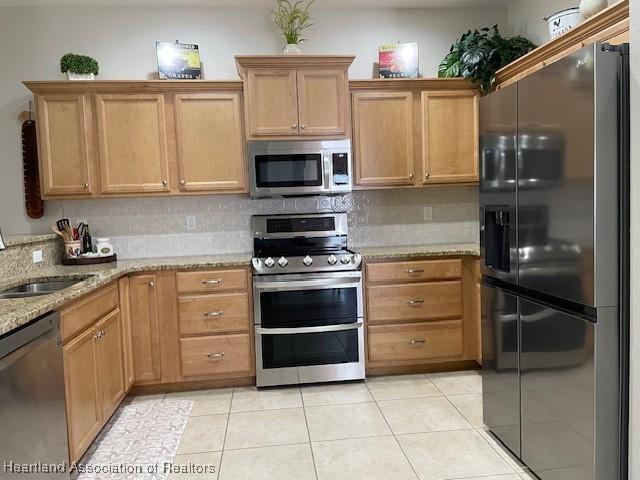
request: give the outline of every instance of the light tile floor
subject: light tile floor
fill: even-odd
[[[194,404],[174,464],[215,465],[215,474],[173,474],[169,480],[272,480],[451,480],[527,480],[531,478],[511,456],[505,452],[484,428],[482,421],[481,381],[477,371],[438,374],[373,377],[364,382],[344,383],[259,390],[255,388],[236,388],[133,397],[132,402],[162,401],[166,398],[192,399]]]

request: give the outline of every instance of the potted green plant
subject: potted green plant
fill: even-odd
[[[298,45],[307,40],[302,37],[303,32],[313,25],[311,21],[310,8],[315,0],[309,1],[305,6],[302,0],[291,3],[290,0],[277,0],[276,5],[276,10],[273,12],[275,25],[280,29],[285,42],[283,53],[288,54],[302,54]]]
[[[531,41],[521,36],[506,38],[501,35],[496,24],[492,27],[466,32],[453,44],[449,52],[439,65],[438,77],[461,77],[469,79],[484,92],[490,91],[495,81],[495,74],[499,69],[532,50],[536,47]]]
[[[97,61],[93,58],[88,56],[69,53],[61,57],[60,62],[60,69],[62,73],[66,73],[68,80],[94,80],[95,76],[99,74],[99,66]]]

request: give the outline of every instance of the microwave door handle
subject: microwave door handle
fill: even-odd
[[[353,330],[360,328],[364,324],[361,322],[354,323],[316,327],[281,328],[268,328],[256,327],[256,334],[269,335],[287,335],[292,334],[315,333],[320,333]]]

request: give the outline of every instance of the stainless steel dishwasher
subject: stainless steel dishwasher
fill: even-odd
[[[37,470],[31,473],[13,473],[9,467],[11,463],[25,465],[53,465],[68,464],[67,426],[66,421],[63,364],[58,313],[53,312],[40,317],[23,327],[11,332],[0,338],[0,427],[3,433],[0,437],[0,479],[49,478],[68,478],[68,474],[41,473]]]

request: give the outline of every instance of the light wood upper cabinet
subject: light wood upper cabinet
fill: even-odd
[[[98,375],[98,363],[96,346],[97,338],[95,328],[90,328],[63,347],[63,355],[69,448],[71,460],[78,460],[94,439],[102,425],[102,416]]]
[[[120,311],[116,310],[96,324],[95,330],[97,331],[98,341],[96,342],[100,384],[100,404],[103,418],[109,418],[126,395],[123,358],[122,325]]]
[[[161,378],[161,370],[160,347],[157,286],[157,276],[153,273],[130,276],[130,304],[133,362],[135,382],[150,383],[158,382]]]
[[[98,94],[95,98],[96,103],[101,191],[105,193],[126,193],[165,192],[169,191],[169,176],[167,142],[167,131],[164,96],[160,94]]]
[[[313,55],[293,56],[278,55],[274,56],[236,56],[238,71],[243,81],[245,104],[245,116],[246,136],[248,140],[271,139],[296,139],[302,136],[312,138],[343,138],[349,134],[348,69],[354,58],[350,56],[333,56]]]
[[[204,191],[219,190],[241,192],[246,190],[246,174],[244,148],[244,140],[242,130],[241,97],[239,93],[196,93],[194,94],[175,94],[174,101],[176,124],[177,154],[180,189],[186,191]]]
[[[342,69],[323,69],[308,68],[297,70],[299,133],[303,135],[325,136],[330,135],[345,135],[347,131],[348,92],[346,76],[346,72]]]
[[[93,154],[90,104],[86,95],[73,93],[74,94],[45,94],[37,96],[39,154],[43,195],[90,195],[93,190],[92,168]]]
[[[355,184],[363,186],[414,185],[414,161],[413,98],[412,92],[357,92],[352,95],[353,129],[353,143],[355,163]]]
[[[297,78],[295,69],[251,69],[248,74],[245,90],[247,107],[246,114],[247,136],[288,136],[298,132],[298,115]]]
[[[433,92],[422,92],[421,98],[422,116],[422,129],[421,134],[422,140],[424,183],[442,183],[473,182],[478,181],[478,95],[473,91],[435,91]]]

